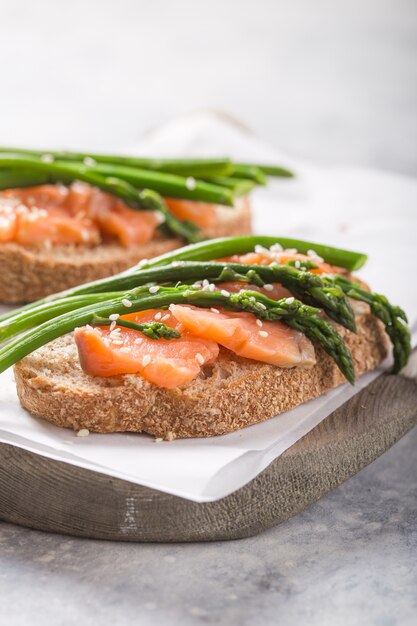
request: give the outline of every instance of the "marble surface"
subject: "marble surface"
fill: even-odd
[[[189,1],[79,0],[61,4],[50,0],[0,0],[0,51],[2,59],[2,95],[0,99],[0,143],[117,149],[154,125],[197,108],[212,107],[233,112],[279,148],[318,160],[384,168],[412,175],[417,174],[417,4],[411,0],[351,0],[340,4],[327,0],[285,2],[273,0],[212,0],[207,4]],[[296,518],[259,536],[232,543],[180,545],[142,545],[107,543],[49,535],[0,523],[0,624],[11,626],[126,624],[194,625],[207,623],[231,625],[307,623],[311,626],[412,626],[417,612],[417,430],[413,431],[369,467]]]

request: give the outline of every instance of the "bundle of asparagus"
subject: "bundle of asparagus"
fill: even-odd
[[[83,325],[108,325],[122,314],[157,308],[166,308],[171,304],[189,304],[205,308],[218,306],[235,311],[247,311],[255,314],[258,319],[270,321],[281,320],[319,344],[334,360],[348,381],[354,383],[354,370],[351,355],[341,336],[326,317],[355,332],[355,320],[349,297],[369,303],[373,314],[383,322],[394,347],[394,371],[398,372],[407,362],[410,351],[410,336],[405,313],[398,307],[392,306],[384,296],[366,291],[358,283],[338,274],[315,275],[307,270],[315,268],[314,262],[261,265],[252,265],[212,260],[253,251],[256,245],[267,247],[278,244],[286,248],[296,248],[301,254],[313,249],[328,263],[351,272],[363,266],[366,261],[366,255],[303,241],[276,237],[247,236],[221,239],[189,245],[146,262],[141,262],[124,273],[65,291],[0,316],[0,372],[4,370],[41,346]],[[118,319],[117,324],[134,328],[152,338],[175,338],[179,334],[161,323],[137,324]],[[295,297],[273,300],[258,292],[250,289],[250,285],[262,286],[271,282],[279,283],[288,289]],[[248,288],[236,293],[229,293],[215,288],[217,283],[230,280],[247,284]]]
[[[59,182],[68,184],[76,180],[88,183],[121,199],[132,209],[159,211],[164,217],[164,226],[171,233],[180,236],[190,243],[202,239],[195,224],[177,219],[168,208],[162,197],[181,198],[233,207],[235,199],[246,194],[257,185],[265,185],[268,176],[292,178],[293,172],[279,166],[236,163],[228,159],[153,159],[70,152],[42,151],[0,147],[0,190],[16,187],[26,187]]]

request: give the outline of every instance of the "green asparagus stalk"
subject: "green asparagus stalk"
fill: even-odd
[[[262,266],[220,262],[184,262],[180,265],[173,264],[140,270],[111,279],[106,283],[106,291],[114,292],[109,294],[98,292],[102,300],[117,296],[116,292],[123,292],[147,284],[165,284],[205,279],[214,282],[238,282],[254,284],[262,287],[266,284],[279,283],[285,287],[298,299],[306,304],[321,308],[335,321],[355,332],[355,324],[354,313],[342,289],[333,283],[331,279],[300,270],[292,266],[274,264],[269,266]],[[24,310],[13,317],[0,322],[0,343],[25,330],[57,316],[67,311],[73,310],[94,301],[94,294],[72,296],[33,307],[29,310]]]
[[[267,181],[267,177],[263,172],[258,166],[254,165],[239,164],[233,163],[232,168],[230,174],[234,177],[251,180],[260,185],[265,185]]]
[[[127,182],[114,176],[105,176],[90,170],[82,165],[77,167],[72,163],[68,164],[63,162],[57,163],[47,163],[33,157],[10,154],[0,154],[0,170],[7,171],[11,169],[27,173],[40,174],[46,175],[49,182],[71,182],[75,180],[80,180],[86,182],[122,199],[130,208],[158,211],[165,217],[165,224],[171,232],[191,242],[199,241],[198,230],[194,225],[177,219],[170,212],[163,200],[157,192],[149,189],[138,190]],[[5,183],[5,174],[2,181]]]
[[[184,177],[168,173],[136,168],[127,166],[100,163],[87,166],[81,163],[70,162],[55,160],[54,165],[63,165],[69,168],[73,168],[75,172],[93,172],[105,177],[116,177],[129,183],[135,187],[141,189],[146,188],[154,190],[164,196],[218,204],[232,207],[234,202],[233,189],[226,189],[222,186],[212,183],[199,180],[192,177]]]
[[[243,196],[248,194],[256,187],[257,183],[252,180],[234,177],[216,177],[212,178],[206,178],[205,180],[210,183],[231,189],[235,198]]]
[[[360,284],[351,281],[341,276],[336,276],[335,281],[343,290],[348,297],[365,302],[369,305],[373,314],[381,320],[392,343],[394,360],[393,373],[398,373],[406,364],[409,358],[411,351],[411,336],[409,328],[407,324],[407,317],[404,311],[400,307],[392,305],[385,296],[373,292],[369,292],[361,288]]]
[[[288,169],[280,166],[270,165],[262,164],[264,165],[257,164],[255,167],[261,171],[264,175],[269,176],[279,177],[290,178],[294,177],[294,173]],[[242,168],[253,167],[250,164],[240,163],[241,164],[234,164],[234,168],[237,165]]]
[[[268,236],[242,236],[238,237],[221,238],[186,246],[159,256],[150,261],[143,261],[125,272],[113,277],[102,279],[58,293],[10,312],[0,315],[0,321],[12,318],[16,315],[30,310],[44,303],[48,303],[66,297],[82,294],[94,293],[114,290],[114,282],[140,270],[148,268],[186,261],[205,261],[253,251],[256,245],[261,245],[265,247],[269,247],[275,244],[279,244],[285,248],[295,248],[305,254],[312,248],[328,263],[352,270],[358,269],[364,265],[367,259],[367,255],[300,240]]]
[[[76,161],[85,162],[90,165],[93,162],[114,165],[126,166],[160,172],[165,172],[179,175],[180,176],[193,176],[197,178],[202,178],[218,176],[226,176],[232,171],[232,165],[230,159],[226,158],[148,158],[80,152],[28,149],[4,147],[0,147],[0,153],[9,153],[46,158],[47,160]]]
[[[150,292],[148,287],[140,287],[113,299],[86,306],[63,314],[24,333],[4,346],[0,351],[0,373],[43,345],[73,330],[78,326],[90,323],[98,316],[105,317],[116,313],[120,314],[156,308],[166,307],[173,303],[178,304],[192,304],[196,306],[207,307],[219,306],[238,311],[248,311],[254,313],[261,319],[272,321],[281,320],[320,344],[323,348],[335,361],[349,382],[354,383],[354,371],[350,353],[337,331],[321,317],[321,310],[305,305],[295,299],[271,300],[255,291],[241,291],[240,293],[227,295],[219,291],[207,291],[188,286],[175,287],[177,288],[159,287],[156,293]],[[126,299],[130,299],[130,307],[126,308]]]
[[[176,330],[160,322],[153,322],[137,323],[122,319],[119,318],[115,321],[95,315],[91,318],[91,324],[94,326],[111,326],[112,324],[141,332],[146,336],[152,339],[157,340],[162,338],[165,339],[173,339],[181,337],[181,334]]]

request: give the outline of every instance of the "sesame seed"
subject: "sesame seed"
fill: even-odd
[[[116,326],[116,321],[112,321],[110,325],[110,334],[113,330],[114,332],[114,330]]]
[[[290,297],[286,298],[285,302],[288,304],[292,304],[294,302],[295,298],[293,297]]]
[[[210,292],[214,292],[216,289],[216,285],[213,283],[212,282],[209,286],[209,290]]]
[[[273,244],[270,248],[270,251],[273,253],[281,252],[283,251],[283,247],[278,243],[275,243],[277,244]]]
[[[186,180],[186,186],[188,190],[194,190],[196,186],[196,182],[194,178],[192,177],[188,177]]]
[[[41,161],[45,163],[51,163],[55,160],[54,159],[53,155],[49,154],[43,154],[40,158]]]
[[[261,331],[258,331],[258,334],[262,337],[266,337],[268,336],[268,332],[263,330],[259,330]]]
[[[212,307],[210,310],[214,313],[218,314],[221,312],[217,309]]]
[[[112,339],[112,344],[116,346],[123,346],[123,340],[119,339]],[[127,351],[123,349],[121,351],[125,352]],[[130,351],[129,347],[128,350]]]
[[[256,322],[259,327],[262,327],[263,325],[263,324],[262,320],[258,319],[256,319]]]
[[[163,442],[163,438],[155,438],[154,441],[155,443],[159,443]]]
[[[225,297],[229,297],[230,296],[230,292],[226,290],[222,289],[220,293]]]
[[[83,159],[83,163],[88,166],[92,166],[96,165],[96,161],[92,158],[88,156]]]
[[[295,268],[299,269],[301,265],[301,264],[300,260],[296,260],[294,266],[295,264]]]
[[[197,353],[195,356],[196,361],[201,365],[205,364],[204,363],[204,358],[202,354],[201,353]]]
[[[123,298],[122,303],[125,307],[130,308],[132,306],[132,302],[131,301],[127,299],[124,299]]]
[[[131,352],[131,348],[127,346],[122,346],[124,347],[120,348],[120,352],[125,353],[126,353],[126,354]]]
[[[161,319],[161,321],[165,321],[169,319],[170,317],[170,313],[168,313],[164,315]]]
[[[273,290],[274,288],[275,287],[271,284],[265,284],[263,288],[267,291],[269,291],[269,292]]]
[[[161,312],[157,312],[154,317],[155,320],[160,320],[162,316],[162,313]]]
[[[109,315],[109,319],[112,321],[116,321],[119,317],[119,314],[118,313],[114,313],[114,314]]]
[[[266,256],[270,256],[270,250],[261,245],[257,244],[258,245],[255,245],[254,251],[259,254],[262,254]]]
[[[298,250],[295,248],[288,248],[287,250],[286,248],[286,253],[291,254],[297,254]]]
[[[80,429],[76,434],[77,437],[85,437],[89,435],[90,433],[90,431],[88,429],[84,428],[82,429]]]
[[[145,355],[142,360],[142,366],[145,367],[151,362],[151,356],[149,355]]]
[[[263,309],[261,310],[266,310],[267,307],[263,304],[263,303],[259,302],[257,304],[259,308]]]
[[[151,286],[149,289],[149,293],[153,294],[157,293],[160,289],[160,287],[156,285],[155,286]]]

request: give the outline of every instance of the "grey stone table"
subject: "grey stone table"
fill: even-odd
[[[293,519],[254,538],[226,543],[158,545],[121,544],[48,535],[4,524],[0,526],[0,623],[10,626],[28,624],[35,626],[46,624],[57,626],[78,623],[84,626],[138,624],[184,626],[201,623],[243,626],[247,624],[292,624],[307,623],[311,626],[415,625],[417,577],[416,561],[417,547],[417,432],[415,428],[384,455],[338,489]]]
[[[324,161],[385,168],[417,175],[417,66],[415,59],[417,35],[417,4],[411,0],[351,0],[342,4],[327,0],[284,2],[273,0],[213,0],[209,3],[119,0],[73,0],[69,3],[0,0],[0,52],[3,59],[0,107],[0,143],[118,148],[148,127],[195,108],[209,106],[229,110],[282,149]],[[326,626],[410,626],[415,623],[417,578],[417,434],[416,429],[365,470],[295,518],[255,538],[229,543],[170,545],[117,544],[58,537],[0,523],[0,624],[9,626],[118,625],[259,624]]]

